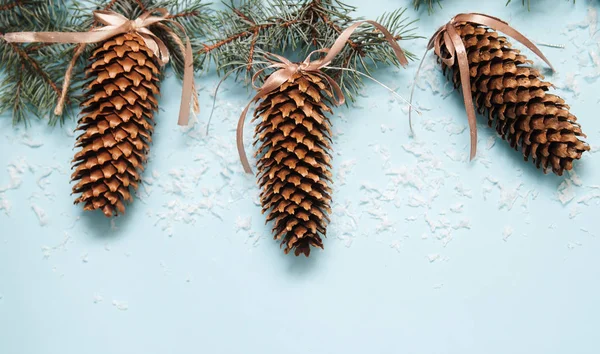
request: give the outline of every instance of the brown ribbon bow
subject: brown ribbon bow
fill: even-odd
[[[554,70],[548,59],[542,53],[534,43],[533,43],[522,34],[500,19],[488,15],[476,13],[459,14],[454,17],[446,24],[438,29],[429,42],[427,47],[427,51],[433,49],[437,56],[441,59],[443,63],[451,67],[458,61],[460,77],[464,102],[469,124],[471,140],[471,150],[470,157],[471,161],[476,155],[477,143],[477,133],[475,109],[471,93],[470,77],[468,60],[466,50],[463,42],[460,36],[456,30],[455,25],[467,22],[485,26],[508,35],[524,45],[532,51],[545,62]],[[448,57],[443,57],[441,53],[442,42],[449,54]],[[423,62],[423,60],[417,72],[417,77]]]
[[[199,105],[193,81],[194,80],[192,46],[183,26],[169,18],[169,12],[163,8],[158,8],[152,11],[147,11],[135,20],[130,20],[122,15],[112,11],[93,11],[94,20],[104,27],[94,28],[87,32],[17,32],[0,35],[6,42],[27,43],[35,42],[54,43],[74,43],[85,44],[102,42],[122,33],[134,32],[143,38],[144,42],[157,58],[160,65],[165,65],[169,60],[169,53],[166,44],[152,32],[147,27],[167,21],[175,25],[184,33],[186,41],[185,46],[179,37],[168,27],[163,25],[161,28],[167,32],[175,41],[184,57],[184,70],[182,96],[178,124],[187,125],[189,121],[190,107],[192,99],[194,100],[194,112],[199,112]],[[73,68],[84,47],[83,45],[75,53],[66,72],[62,93],[55,110],[56,114],[61,115]]]
[[[294,63],[283,57],[275,54],[270,53],[266,54],[267,60],[271,65],[264,68],[255,73],[252,78],[252,87],[259,91],[249,102],[240,116],[237,127],[236,136],[237,148],[241,162],[246,173],[253,173],[244,148],[243,135],[244,122],[251,104],[258,101],[266,96],[272,91],[277,89],[284,83],[292,78],[295,73],[300,72],[310,73],[318,76],[326,80],[334,92],[334,102],[337,107],[345,102],[345,98],[340,87],[335,80],[321,70],[332,62],[335,57],[339,54],[354,31],[361,25],[368,22],[381,32],[392,47],[396,57],[400,64],[404,67],[409,63],[404,53],[394,37],[385,27],[374,21],[358,21],[345,29],[336,40],[331,48],[322,49],[311,52],[303,62],[299,63]],[[270,75],[261,87],[256,86],[254,83],[259,75],[269,69],[279,69]],[[325,57],[312,61],[311,59],[312,55],[317,53],[326,53]],[[270,56],[278,60],[269,59]]]

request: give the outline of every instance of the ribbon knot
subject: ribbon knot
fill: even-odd
[[[327,82],[334,93],[333,98],[335,106],[339,106],[345,102],[345,98],[341,89],[335,80],[321,70],[329,65],[342,50],[352,34],[359,26],[365,23],[371,24],[383,34],[386,40],[391,46],[399,63],[404,67],[408,66],[408,61],[404,53],[394,37],[387,29],[377,22],[368,20],[357,22],[350,26],[341,33],[334,43],[331,48],[320,49],[309,53],[305,60],[300,63],[294,63],[282,56],[271,53],[268,53],[264,56],[270,65],[256,72],[252,78],[252,85],[258,92],[250,101],[243,111],[238,121],[236,136],[237,148],[241,162],[246,173],[253,173],[244,148],[243,135],[244,122],[251,104],[261,99],[265,98],[268,94],[277,89],[284,83],[293,78],[294,75],[300,72],[310,73],[323,79]],[[262,86],[257,86],[255,83],[259,75],[270,69],[278,69],[269,75]],[[323,53],[326,55],[320,59],[312,60],[312,56],[318,53]]]
[[[294,64],[296,67],[296,72],[301,72],[307,70],[310,64],[304,62],[299,64],[298,63],[294,63]]]
[[[142,21],[139,18],[134,20],[129,20],[129,26],[131,30],[136,31],[137,29],[145,27]]]
[[[451,67],[458,63],[462,92],[469,125],[471,142],[470,151],[470,157],[471,161],[476,155],[477,145],[477,131],[475,110],[471,92],[471,86],[468,59],[465,46],[460,35],[455,26],[462,23],[471,23],[477,25],[485,26],[497,31],[502,32],[516,40],[531,50],[554,70],[548,59],[542,53],[535,44],[522,34],[513,28],[506,22],[495,17],[478,13],[471,13],[467,14],[459,14],[455,16],[447,23],[439,28],[431,38],[427,46],[427,50],[422,59],[416,74],[411,95],[411,103],[417,77],[428,51],[432,49],[441,61],[448,66]],[[442,56],[442,50],[443,46],[448,54],[447,56]],[[411,108],[409,108],[409,119],[411,114]]]
[[[133,32],[139,35],[147,46],[153,53],[161,66],[167,64],[169,60],[169,52],[165,43],[148,28],[153,25],[159,26],[173,39],[184,59],[183,87],[178,125],[187,125],[189,121],[190,107],[193,99],[194,112],[199,113],[199,104],[193,80],[193,56],[190,40],[183,26],[170,18],[168,10],[164,8],[158,8],[151,11],[145,11],[138,18],[131,20],[120,14],[113,11],[93,11],[95,21],[105,26],[91,29],[87,32],[20,32],[8,33],[3,36],[7,42],[24,43],[38,42],[51,43],[76,43],[80,44],[67,68],[61,95],[54,113],[58,115],[62,114],[64,104],[67,95],[73,69],[79,57],[83,52],[86,44],[103,42],[115,36],[125,33]],[[181,30],[185,37],[185,44],[173,30],[160,22],[169,22]]]

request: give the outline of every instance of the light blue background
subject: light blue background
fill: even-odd
[[[478,159],[467,163],[468,134],[461,94],[452,93],[431,57],[419,82],[416,99],[424,114],[415,121],[416,138],[410,139],[405,105],[377,85],[368,84],[355,106],[334,110],[335,176],[334,211],[324,251],[315,251],[309,259],[283,255],[260,214],[254,177],[243,175],[235,149],[235,122],[250,92],[232,81],[225,83],[208,137],[204,132],[217,78],[213,75],[198,79],[203,110],[196,127],[183,131],[175,125],[181,87],[172,77],[165,82],[151,158],[139,196],[125,216],[110,222],[99,213],[84,213],[72,203],[69,181],[74,122],[52,129],[39,122],[28,129],[12,127],[8,116],[0,123],[0,354],[237,353],[455,353],[468,354],[599,353],[600,243],[598,225],[600,190],[599,120],[600,54],[596,1],[533,1],[531,13],[524,10],[518,1],[505,8],[504,1],[450,1],[430,17],[423,10],[418,32],[426,37],[457,12],[474,11],[494,14],[506,20],[534,40],[566,45],[565,49],[542,48],[558,71],[549,77],[577,115],[593,149],[576,166],[576,173],[561,178],[542,174],[481,123]],[[407,98],[417,63],[406,70],[380,70],[376,76]],[[352,1],[364,17],[374,18],[383,11],[410,4],[408,0]],[[403,45],[421,56],[427,40],[423,39]]]

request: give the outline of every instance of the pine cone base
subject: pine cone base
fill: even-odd
[[[526,162],[531,157],[536,166],[546,173],[550,170],[559,175],[573,168],[573,161],[581,158],[582,154],[591,148],[579,138],[585,137],[574,115],[569,112],[569,106],[558,96],[547,93],[552,84],[544,81],[539,71],[528,66],[531,62],[519,50],[513,49],[505,37],[499,36],[497,32],[489,28],[470,23],[462,23],[454,25],[466,48],[469,66],[473,99],[479,113],[487,114],[489,127],[494,126],[499,135],[518,151],[520,147]],[[443,71],[451,77],[456,88],[460,87],[460,74],[457,62],[450,68],[442,62]],[[445,45],[442,44],[441,53],[445,58],[449,53]]]
[[[329,220],[331,197],[331,189],[329,185],[331,181],[331,122],[324,114],[331,111],[330,107],[332,94],[320,77],[309,73],[299,72],[281,86],[263,99],[255,112],[255,118],[260,120],[255,131],[255,144],[261,144],[256,153],[258,160],[258,183],[262,190],[260,198],[264,214],[268,212],[267,222],[273,221],[274,239],[280,240],[286,254],[293,251],[296,256],[303,254],[308,257],[312,247],[324,248],[321,236],[326,236],[326,227]]]
[[[137,190],[140,179],[140,173],[144,170],[154,125],[153,116],[158,104],[155,97],[159,94],[158,84],[160,72],[155,56],[140,36],[134,33],[126,33],[109,39],[97,47],[90,58],[91,62],[86,71],[89,80],[86,85],[85,92],[86,99],[82,104],[82,111],[77,130],[83,132],[77,137],[76,147],[80,148],[73,160],[74,171],[71,178],[76,184],[73,188],[73,193],[80,194],[74,204],[84,203],[84,210],[101,210],[108,218],[125,212],[124,201],[132,202],[131,188]]]

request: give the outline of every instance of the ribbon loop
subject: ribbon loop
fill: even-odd
[[[478,13],[471,13],[467,14],[459,14],[455,16],[446,24],[438,29],[428,43],[427,50],[433,49],[436,54],[445,65],[451,67],[458,63],[463,97],[470,130],[470,156],[471,160],[476,156],[477,140],[476,114],[472,97],[468,59],[465,46],[455,26],[461,23],[471,23],[490,28],[495,31],[502,32],[524,45],[538,56],[554,71],[554,68],[538,47],[522,34],[513,28],[506,22],[492,16]],[[442,44],[449,55],[442,56]]]
[[[326,81],[332,90],[334,95],[334,104],[337,106],[344,104],[345,97],[340,87],[335,80],[321,70],[330,64],[343,49],[350,37],[359,26],[366,23],[371,24],[383,34],[386,40],[391,46],[399,63],[404,67],[409,63],[396,38],[384,27],[375,21],[365,20],[356,22],[344,30],[335,41],[331,48],[326,48],[313,51],[309,53],[305,60],[300,63],[294,63],[282,56],[271,53],[266,53],[265,56],[270,65],[256,72],[252,78],[252,85],[258,92],[245,107],[238,121],[236,133],[236,143],[241,163],[246,173],[253,173],[245,151],[243,137],[243,133],[244,123],[251,104],[265,97],[270,93],[279,88],[284,83],[293,78],[294,74],[301,72],[309,73],[318,76]],[[268,69],[277,69],[265,81],[261,87],[255,84],[257,78]],[[325,53],[325,56],[319,59],[312,60],[312,56],[319,53]]]
[[[193,80],[193,58],[192,49],[189,38],[183,26],[169,18],[169,11],[164,8],[158,8],[151,11],[145,11],[138,18],[131,20],[120,14],[113,11],[98,10],[93,12],[93,16],[96,22],[102,24],[104,27],[94,28],[87,32],[21,32],[7,33],[2,36],[7,42],[24,43],[38,42],[49,43],[76,43],[80,44],[68,66],[65,76],[62,92],[55,110],[55,114],[60,115],[62,113],[73,69],[77,60],[82,53],[85,44],[102,42],[121,34],[131,32],[138,34],[156,57],[158,62],[161,66],[167,64],[169,60],[169,53],[168,48],[164,42],[147,27],[163,22],[170,22],[181,30],[185,37],[185,46],[172,29],[167,26],[160,26],[164,31],[175,40],[184,59],[183,89],[178,124],[186,126],[189,122],[190,106],[193,99],[195,112],[199,113],[199,106]]]

